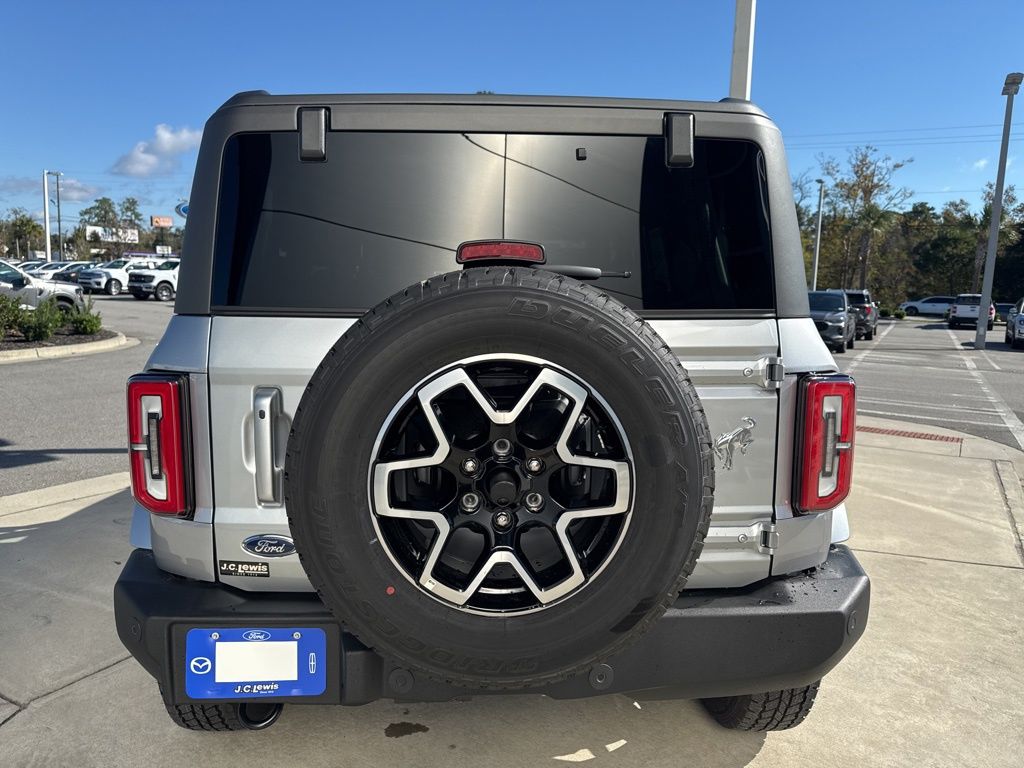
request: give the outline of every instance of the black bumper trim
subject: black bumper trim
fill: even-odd
[[[315,594],[248,593],[218,584],[180,578],[159,570],[150,551],[137,549],[127,561],[114,589],[115,622],[121,642],[158,682],[168,703],[192,703],[184,689],[184,637],[190,627],[281,626],[322,627],[328,634],[328,689],[319,697],[260,700],[299,703],[363,704],[382,698],[410,701],[441,701],[469,695],[535,693],[566,699],[620,692],[643,698],[703,698],[769,691],[805,685],[821,678],[845,656],[865,630],[871,592],[868,578],[848,547],[834,545],[825,564],[814,570],[737,589],[685,591],[642,640],[606,662],[599,674],[583,675],[545,687],[512,691],[457,687],[400,669],[346,633]]]

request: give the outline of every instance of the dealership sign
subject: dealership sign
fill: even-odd
[[[137,228],[120,228],[116,229],[91,225],[86,225],[86,240],[93,241],[97,239],[103,242],[132,243],[135,244],[139,243],[139,232]]]
[[[169,216],[151,216],[151,227],[156,228],[171,228],[173,225],[173,219]]]
[[[189,207],[188,201],[185,201],[178,204],[175,208],[176,213],[183,218],[187,218]]]

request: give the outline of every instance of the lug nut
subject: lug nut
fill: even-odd
[[[536,513],[541,510],[544,504],[544,500],[540,493],[534,491],[527,494],[524,500],[525,505],[529,511]]]
[[[494,526],[500,530],[506,530],[511,526],[513,519],[511,513],[504,511],[500,511],[494,515]]]
[[[492,446],[493,453],[498,460],[506,460],[511,456],[512,450],[512,444],[507,438],[500,438],[495,440]]]
[[[544,468],[544,462],[538,458],[534,457],[527,460],[526,465],[527,470],[532,474],[540,473]]]
[[[463,511],[471,514],[475,512],[480,508],[481,500],[479,494],[472,492],[468,492],[461,497],[460,504]]]
[[[464,475],[470,476],[474,476],[479,469],[479,464],[475,458],[467,458],[462,462],[461,469]]]

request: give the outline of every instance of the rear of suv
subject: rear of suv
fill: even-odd
[[[972,327],[977,325],[980,311],[981,299],[981,294],[958,294],[950,310],[949,319],[949,328],[958,328],[962,326]],[[990,304],[988,315],[987,330],[993,330],[995,316],[995,306]]]
[[[872,340],[876,331],[878,322],[878,311],[869,291],[865,289],[846,289],[845,293],[849,304],[856,314],[856,336],[867,341]]]
[[[497,96],[273,96],[261,92],[236,95],[206,124],[194,182],[174,315],[142,374],[130,378],[127,393],[134,510],[131,554],[114,589],[119,638],[155,679],[172,720],[191,729],[228,730],[269,726],[286,703],[358,705],[382,698],[439,702],[466,695],[537,693],[567,699],[627,691],[636,698],[699,698],[725,727],[762,730],[793,727],[807,715],[821,681],[863,634],[869,603],[869,581],[849,549],[845,500],[852,478],[855,402],[853,379],[840,375],[809,314],[800,241],[781,135],[752,104]]]

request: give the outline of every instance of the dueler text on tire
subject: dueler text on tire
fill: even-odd
[[[384,656],[431,677],[465,685],[509,688],[542,685],[589,669],[637,640],[674,600],[699,556],[712,508],[713,468],[709,430],[694,388],[669,348],[640,317],[599,291],[574,280],[539,270],[504,268],[469,269],[420,283],[376,306],[339,339],[314,374],[296,412],[286,457],[285,498],[291,528],[303,566],[325,603],[352,633]]]

